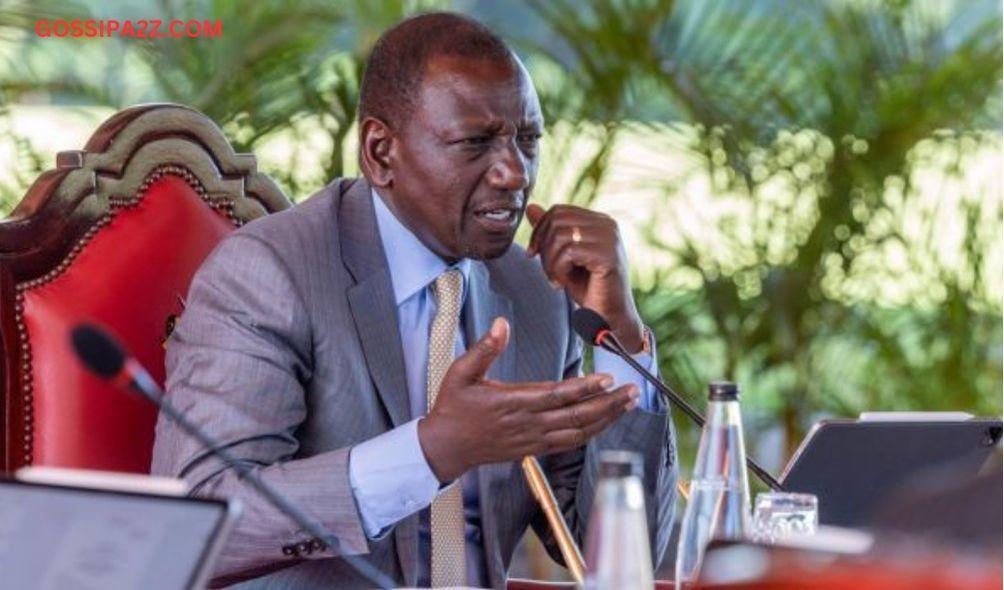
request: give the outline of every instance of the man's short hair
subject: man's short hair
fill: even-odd
[[[367,62],[361,85],[359,104],[359,121],[371,116],[395,127],[417,107],[422,79],[426,65],[432,56],[443,55],[513,62],[514,56],[501,38],[485,26],[472,18],[455,13],[438,12],[424,14],[407,19],[384,33],[376,43]]]

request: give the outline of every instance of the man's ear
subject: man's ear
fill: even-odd
[[[362,168],[371,186],[378,188],[392,188],[394,179],[392,168],[390,164],[394,148],[394,138],[390,127],[383,121],[374,117],[366,117],[360,124],[360,155]]]

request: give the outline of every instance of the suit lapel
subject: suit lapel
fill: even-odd
[[[493,282],[490,274],[484,263],[473,261],[471,266],[469,290],[464,309],[465,319],[464,323],[467,346],[471,346],[489,330],[495,317],[505,317],[510,325],[510,339],[506,349],[489,370],[487,378],[511,383],[517,380],[517,344],[515,340],[515,322],[512,303]],[[492,494],[492,483],[502,478],[509,480],[513,463],[486,464],[478,467],[478,487],[485,558],[490,582],[494,588],[504,584],[504,573],[498,544],[499,536],[498,526],[501,521],[508,526],[512,519],[509,508],[511,504],[504,498],[494,498]]]
[[[411,419],[404,361],[393,288],[377,226],[369,184],[360,179],[344,187],[339,211],[339,233],[343,262],[356,282],[346,293],[371,378],[394,426],[398,426]],[[466,343],[470,346],[489,330],[495,317],[504,317],[514,326],[512,302],[494,285],[485,263],[472,261],[467,295],[463,312]],[[492,503],[490,483],[500,477],[509,478],[512,463],[479,466],[478,474],[484,545],[489,576],[495,585],[503,578],[498,543],[498,522],[511,520],[509,516]],[[394,527],[399,562],[409,585],[416,584],[418,561],[417,516],[413,515]],[[517,359],[515,330],[511,329],[509,345],[488,372],[487,378],[503,381],[516,381]]]
[[[339,211],[339,233],[343,261],[356,283],[346,291],[350,308],[370,375],[394,427],[401,425],[411,419],[404,360],[393,288],[377,226],[370,186],[360,178],[344,189]],[[418,556],[417,517],[413,516],[397,524],[394,533],[397,556],[407,585],[414,586],[417,581]]]
[[[396,305],[393,288],[377,226],[369,184],[360,179],[345,189],[339,211],[339,233],[343,261],[356,282],[347,292],[350,308],[371,377],[394,426],[398,426],[410,420],[410,407]]]
[[[484,263],[477,261],[471,261],[469,288],[464,307],[464,318],[465,336],[468,347],[473,346],[490,328],[496,317],[505,317],[510,325],[510,340],[506,349],[489,370],[487,378],[503,381],[513,381],[516,377],[516,347],[512,301],[497,290]]]

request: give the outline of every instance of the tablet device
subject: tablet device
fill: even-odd
[[[814,426],[790,461],[782,476],[781,484],[785,491],[811,493],[818,497],[819,523],[842,526],[868,526],[875,505],[914,475],[926,469],[951,464],[957,477],[975,477],[1001,438],[1002,424],[1000,419],[932,420],[887,420],[871,418],[864,420],[824,420]]]
[[[177,497],[130,491],[121,491],[0,479],[0,586],[7,588],[102,590],[114,589],[175,590],[205,587],[213,562],[237,513],[237,505],[226,501]]]

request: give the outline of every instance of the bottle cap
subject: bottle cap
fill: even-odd
[[[708,390],[709,394],[709,401],[738,401],[740,392],[738,386],[734,383],[726,381],[714,381],[709,384]]]
[[[600,458],[599,477],[615,477],[613,478],[636,476],[641,477],[643,472],[641,458],[639,454],[631,451],[618,451],[608,450],[600,453]]]

